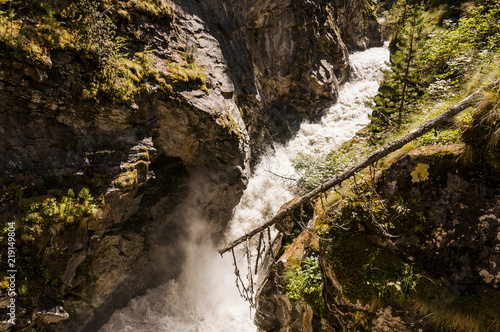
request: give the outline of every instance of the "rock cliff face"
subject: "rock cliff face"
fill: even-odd
[[[68,229],[61,229],[45,240],[37,252],[43,253],[41,258],[56,276],[61,279],[66,289],[79,299],[72,310],[72,300],[66,301],[72,320],[78,327],[88,322],[94,309],[111,299],[114,306],[118,296],[110,297],[122,284],[129,296],[154,282],[154,278],[165,275],[162,268],[155,270],[156,263],[150,266],[156,259],[147,247],[162,246],[166,243],[175,247],[177,224],[182,224],[183,219],[167,218],[188,195],[186,183],[197,183],[189,188],[196,191],[200,208],[208,218],[219,221],[221,232],[243,188],[247,170],[248,150],[245,127],[237,116],[236,105],[216,96],[190,97],[201,105],[220,105],[224,113],[216,113],[216,109],[196,107],[185,99],[180,101],[164,100],[154,95],[133,108],[106,106],[68,105],[65,100],[51,94],[64,82],[51,80],[52,74],[60,68],[55,60],[45,82],[35,83],[24,77],[15,82],[16,70],[4,66],[5,71],[14,73],[4,77],[0,98],[3,114],[0,121],[2,129],[2,185],[14,184],[24,187],[24,196],[43,195],[53,189],[93,186],[95,190],[106,190],[105,206],[99,212],[99,219],[87,224],[86,220]],[[241,138],[224,123],[229,117],[241,122]],[[179,271],[170,270],[170,276],[174,277]],[[46,93],[39,90],[40,86],[48,89]],[[88,307],[84,318],[79,317]],[[75,247],[74,240],[82,244]],[[231,106],[235,115],[231,116]]]
[[[384,172],[380,180],[380,187],[386,195],[404,194],[408,199],[418,199],[424,210],[429,210],[435,227],[433,234],[423,239],[418,239],[414,236],[404,236],[395,242],[405,256],[413,257],[420,266],[434,277],[446,279],[453,291],[462,291],[473,285],[483,284],[496,288],[500,288],[500,233],[499,178],[498,168],[486,163],[479,167],[468,167],[457,160],[458,147],[450,146],[449,148],[429,147],[422,152],[418,151],[410,154],[393,165]]]
[[[183,235],[183,225],[197,212],[209,220],[217,220],[218,231],[222,231],[244,188],[252,153],[257,154],[265,145],[265,140],[283,138],[291,134],[302,119],[316,117],[327,104],[335,100],[339,84],[348,78],[348,49],[381,44],[381,38],[376,19],[371,12],[344,18],[347,4],[330,5],[330,1],[276,1],[174,0],[175,22],[138,15],[116,21],[118,32],[127,42],[127,51],[133,53],[147,44],[151,46],[154,65],[161,75],[169,76],[165,63],[178,62],[181,54],[189,53],[206,74],[206,91],[177,86],[169,94],[154,87],[146,94],[124,103],[86,101],[74,97],[74,91],[80,89],[87,74],[80,55],[73,51],[55,50],[46,54],[42,63],[5,52],[0,53],[0,183],[5,189],[14,186],[23,187],[25,197],[42,199],[55,190],[88,187],[96,194],[103,193],[105,203],[100,208],[95,219],[84,220],[43,233],[33,246],[35,254],[62,284],[60,295],[36,298],[34,318],[19,315],[19,326],[56,324],[52,328],[62,331],[95,330],[107,320],[111,312],[148,287],[177,275],[178,268],[163,269],[163,265],[180,266],[183,254],[175,252],[176,243]],[[3,219],[8,220],[15,215],[15,200],[2,195]],[[365,1],[354,1],[364,8]]]
[[[371,1],[355,1],[349,4],[342,2],[334,5],[329,1],[318,0],[312,1],[269,0],[236,2],[212,0],[200,2],[177,1],[177,6],[185,11],[187,18],[198,17],[218,43],[232,82],[222,86],[222,90],[231,92],[233,88],[255,147],[259,147],[267,139],[279,140],[292,134],[303,118],[315,118],[329,104],[336,100],[338,85],[347,79],[349,73],[348,50],[382,45],[380,30],[377,20],[374,15]],[[352,5],[365,9],[351,13],[350,9]],[[342,38],[348,38],[347,42]]]
[[[460,330],[475,326],[489,326],[495,329],[499,326],[489,315],[498,310],[497,304],[500,270],[499,173],[497,161],[484,162],[480,167],[467,165],[460,160],[459,145],[425,147],[411,151],[382,171],[374,181],[379,196],[370,198],[371,213],[378,218],[377,199],[383,197],[414,205],[404,208],[409,218],[399,225],[395,225],[391,232],[398,236],[391,238],[383,237],[372,229],[371,222],[349,223],[346,228],[329,234],[332,240],[304,245],[300,236],[291,248],[296,248],[293,253],[288,252],[277,261],[278,276],[272,274],[272,267],[258,292],[256,322],[261,331],[412,331],[419,329],[427,331]],[[318,251],[322,283],[322,298],[326,308],[323,312],[311,314],[311,306],[303,301],[291,302],[284,291],[284,270],[279,269],[287,264],[283,257],[295,255],[295,259],[303,259],[305,252]],[[356,214],[349,217],[363,219],[363,210],[355,209],[355,200],[351,207]],[[397,300],[388,300],[394,293],[399,294]],[[377,288],[374,295],[371,287]],[[282,307],[291,308],[283,312]]]

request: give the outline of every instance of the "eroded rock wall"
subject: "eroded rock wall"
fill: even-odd
[[[113,311],[147,288],[178,275],[179,267],[166,270],[162,266],[181,266],[184,254],[175,252],[176,245],[184,235],[183,223],[189,222],[191,204],[208,220],[217,220],[215,233],[222,231],[240,197],[248,176],[251,154],[257,155],[270,139],[281,139],[292,134],[302,119],[316,117],[326,105],[335,101],[339,84],[348,78],[348,46],[360,47],[378,44],[380,39],[374,17],[356,18],[360,41],[344,43],[338,24],[340,16],[332,11],[328,1],[277,1],[175,0],[175,25],[141,15],[117,23],[119,34],[128,39],[127,50],[133,53],[147,44],[151,46],[155,69],[168,76],[167,63],[179,61],[180,52],[189,52],[207,75],[206,91],[184,88],[168,94],[155,89],[129,103],[95,102],[74,98],[74,91],[80,89],[87,74],[80,55],[71,51],[55,51],[46,55],[44,64],[2,53],[0,59],[0,185],[5,186],[16,185],[23,188],[25,197],[42,197],[54,190],[90,186],[95,193],[103,191],[105,204],[100,208],[96,220],[82,220],[66,228],[59,228],[42,236],[35,249],[43,263],[62,281],[62,297],[45,301],[42,297],[35,319],[36,324],[56,324],[54,328],[62,331],[95,330],[105,322]],[[31,317],[20,316],[20,325],[31,326]],[[12,201],[1,201],[9,218]],[[57,314],[63,301],[69,316]]]
[[[500,210],[499,172],[489,162],[475,166],[464,164],[460,157],[457,145],[449,148],[430,147],[421,151],[415,151],[388,168],[380,179],[380,187],[386,195],[403,195],[409,199],[418,200],[424,210],[430,211],[434,229],[434,233],[422,239],[409,235],[404,235],[395,241],[404,255],[413,259],[417,264],[434,277],[445,279],[451,289],[457,292],[464,291],[469,287],[483,284],[496,288],[500,287]]]
[[[98,328],[116,308],[125,305],[133,296],[156,284],[177,276],[183,259],[182,253],[167,255],[161,252],[175,252],[176,243],[184,237],[183,224],[190,221],[188,215],[170,217],[189,196],[198,203],[197,211],[209,220],[217,220],[214,232],[222,232],[243,190],[249,169],[249,140],[246,128],[232,94],[224,90],[229,81],[222,68],[218,73],[216,59],[223,61],[216,43],[207,36],[208,41],[199,47],[197,55],[209,73],[208,91],[185,90],[169,96],[159,91],[125,104],[83,102],[72,97],[73,90],[81,85],[85,74],[77,54],[70,53],[52,53],[44,67],[3,54],[0,81],[0,125],[2,137],[0,145],[1,183],[4,188],[13,185],[23,188],[25,197],[43,196],[55,190],[79,189],[83,186],[90,187],[94,195],[105,194],[105,203],[99,211],[97,220],[87,221],[49,231],[36,241],[35,250],[44,265],[62,282],[64,297],[55,301],[41,302],[38,319],[53,323],[68,317],[53,315],[49,311],[62,300],[70,318],[59,324],[61,330],[82,330],[87,324],[90,330]],[[177,50],[189,44],[194,29],[186,23],[186,30],[176,34],[161,27],[161,22],[150,22],[144,26],[157,63],[174,58]],[[18,326],[29,325],[28,317],[19,315]],[[4,201],[7,211],[6,219],[10,217],[8,203]]]
[[[240,1],[212,0],[208,1],[190,2],[177,0],[176,4],[190,17],[198,17],[219,45],[228,74],[232,81],[222,86],[223,90],[229,92],[234,90],[254,147],[253,151],[257,151],[270,140],[282,140],[294,133],[303,119],[312,119],[316,117],[337,98],[339,84],[348,79],[349,73],[349,65],[348,54],[349,50],[383,45],[378,22],[374,15],[371,1],[365,0],[334,4],[325,0],[303,1],[280,0]],[[363,8],[363,11],[351,10],[352,6]]]

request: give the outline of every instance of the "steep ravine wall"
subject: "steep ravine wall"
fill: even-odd
[[[277,262],[275,266],[263,272],[265,276],[257,294],[255,322],[260,331],[443,331],[499,330],[497,317],[500,280],[500,239],[499,168],[495,157],[473,164],[464,161],[459,144],[444,146],[428,146],[415,149],[395,160],[379,172],[372,181],[378,196],[368,197],[371,214],[376,216],[380,197],[397,202],[404,202],[409,217],[389,230],[394,237],[383,236],[372,226],[369,213],[365,222],[351,222],[347,219],[335,219],[345,213],[352,220],[363,220],[363,211],[359,209],[349,216],[340,204],[334,204],[330,210],[333,222],[343,223],[344,229],[339,227],[319,239],[314,235],[302,233]],[[286,269],[292,265],[294,260],[302,260],[313,252],[319,256],[319,266],[322,282],[321,292],[317,295],[326,306],[320,313],[304,300],[291,301],[286,293]],[[353,207],[362,199],[362,190],[350,197]],[[401,275],[414,282],[408,289]],[[371,188],[365,177],[359,188]],[[383,277],[375,276],[379,270]],[[399,298],[390,298],[399,293]],[[319,220],[325,216],[314,216]],[[385,208],[392,209],[388,203]]]
[[[167,70],[157,64],[175,60],[180,52],[190,51],[207,75],[206,91],[175,88],[171,95],[155,90],[128,103],[82,101],[72,97],[73,91],[81,85],[86,74],[79,55],[71,51],[55,51],[48,54],[44,65],[4,52],[0,54],[0,183],[5,189],[14,185],[23,188],[25,197],[42,199],[54,191],[90,187],[96,195],[102,190],[105,199],[94,220],[83,220],[42,234],[33,246],[38,258],[62,282],[61,294],[47,293],[35,300],[33,316],[18,314],[18,327],[41,327],[61,331],[94,330],[106,322],[112,312],[148,288],[177,276],[182,265],[183,254],[175,250],[177,241],[183,236],[183,223],[190,221],[183,204],[195,202],[199,211],[222,231],[245,186],[252,154],[257,155],[270,139],[281,139],[292,134],[300,120],[317,116],[325,106],[335,100],[339,84],[348,78],[348,50],[378,44],[382,41],[374,14],[349,17],[358,29],[346,44],[343,40],[342,30],[346,23],[341,16],[348,4],[339,3],[338,11],[328,7],[329,1],[185,1],[175,0],[175,25],[143,16],[132,16],[128,26],[118,22],[119,35],[127,39],[131,52],[149,43],[159,70]],[[2,219],[15,216],[15,200],[2,195]],[[141,39],[131,37],[130,26],[137,27]]]
[[[194,17],[201,19],[205,28],[216,41],[222,53],[224,65],[217,65],[226,68],[231,81],[220,88],[226,93],[234,91],[239,106],[251,138],[254,155],[271,141],[282,140],[294,134],[303,118],[313,119],[321,114],[325,107],[335,101],[338,93],[338,86],[348,78],[349,72],[348,51],[382,45],[380,28],[374,13],[374,3],[370,0],[346,2],[339,1],[336,5],[324,0],[304,1],[281,0],[237,1],[216,0],[187,2],[177,0],[176,5],[183,10],[188,20]],[[351,12],[352,6],[360,9]]]

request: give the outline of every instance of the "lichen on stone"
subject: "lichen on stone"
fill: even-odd
[[[429,175],[429,165],[424,163],[419,163],[411,174],[413,183],[424,181],[428,179]]]

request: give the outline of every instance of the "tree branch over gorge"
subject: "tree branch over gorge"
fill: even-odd
[[[306,202],[314,198],[319,194],[324,192],[341,183],[345,180],[391,153],[401,148],[408,143],[423,135],[442,124],[464,110],[472,106],[476,103],[478,98],[485,89],[491,88],[500,84],[500,80],[496,80],[482,87],[456,104],[448,108],[437,116],[421,125],[417,128],[405,135],[383,146],[369,155],[366,159],[352,166],[314,189],[306,194],[292,201],[292,203],[280,210],[273,218],[262,225],[248,232],[237,239],[218,249],[218,251],[221,255],[230,250],[237,245],[243,242],[273,225],[287,215]]]

